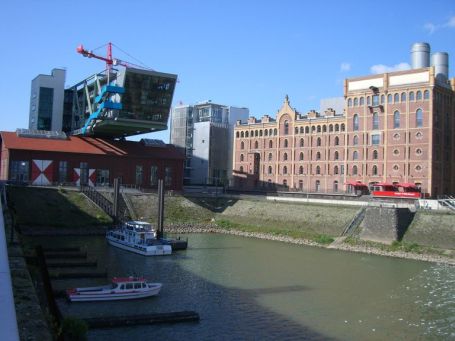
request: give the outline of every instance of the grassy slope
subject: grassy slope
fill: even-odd
[[[42,188],[20,187],[8,187],[10,205],[12,203],[16,211],[16,223],[21,225],[55,227],[81,227],[112,223],[112,219],[101,210],[90,202],[81,192]]]

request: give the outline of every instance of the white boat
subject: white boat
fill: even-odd
[[[73,302],[80,301],[99,301],[118,300],[142,298],[157,295],[162,287],[162,283],[149,283],[145,278],[137,277],[129,277],[125,278],[112,278],[112,285],[100,286],[96,287],[76,288],[68,289],[67,292],[68,299]]]
[[[127,221],[118,228],[108,231],[106,237],[108,242],[113,246],[136,253],[147,256],[164,255],[168,255],[172,253],[172,249],[171,245],[162,242],[156,238],[156,232],[153,228],[152,225],[146,222],[136,221]]]

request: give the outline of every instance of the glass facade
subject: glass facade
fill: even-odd
[[[20,182],[25,182],[29,181],[29,162],[27,161],[11,161],[10,165],[10,169],[9,180]]]
[[[38,115],[37,130],[52,130],[51,128],[53,108],[53,104],[54,90],[53,88],[40,87],[39,98]]]

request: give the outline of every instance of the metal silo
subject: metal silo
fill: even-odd
[[[419,42],[421,43],[416,43],[412,45],[411,52],[411,59],[412,69],[422,68],[431,66],[430,65],[430,46],[429,44],[424,42]]]
[[[444,52],[437,52],[431,55],[431,65],[434,66],[436,79],[443,82],[446,82],[448,78],[449,72],[449,58],[448,53]]]

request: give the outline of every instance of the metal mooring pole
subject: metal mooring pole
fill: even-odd
[[[164,216],[164,184],[163,179],[159,179],[158,182],[158,238],[163,238],[164,236],[164,230],[163,226]]]
[[[118,203],[120,192],[119,194],[120,186],[120,178],[115,178],[114,181],[114,195],[113,212],[113,216],[114,216],[117,221],[118,219],[118,207],[119,207]]]

